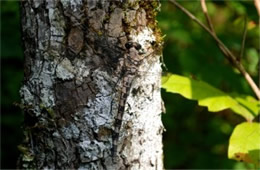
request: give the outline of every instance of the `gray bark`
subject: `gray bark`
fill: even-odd
[[[86,1],[80,0],[30,0],[21,2],[22,29],[25,59],[25,74],[24,83],[20,91],[22,101],[21,106],[24,110],[25,121],[24,126],[24,142],[18,146],[21,153],[18,163],[18,168],[33,169],[129,169],[163,169],[162,154],[162,134],[161,111],[160,80],[161,66],[160,68],[161,42],[160,32],[157,27],[155,17],[160,5],[158,1],[147,1],[129,0],[124,2],[116,1],[90,0]],[[115,117],[117,116],[124,84],[122,80],[127,76],[123,73],[126,68],[122,64],[129,56],[133,58],[133,53],[139,58],[143,58],[139,62],[137,70],[131,83],[131,88],[125,104],[121,127],[118,135],[117,150],[114,156],[112,152],[113,142],[112,137],[115,130]],[[141,48],[128,50],[125,45],[130,42],[139,44]]]

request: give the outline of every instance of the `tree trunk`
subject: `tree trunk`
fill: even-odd
[[[163,169],[162,154],[162,133],[163,127],[161,121],[160,72],[161,74],[160,59],[162,42],[155,18],[160,6],[159,1],[149,1],[129,0],[125,2],[118,1],[89,0],[85,1],[81,0],[29,0],[21,2],[22,26],[25,60],[25,70],[24,83],[20,91],[22,99],[21,106],[24,110],[24,142],[17,148],[22,152],[18,162],[18,168],[33,169],[109,169]]]

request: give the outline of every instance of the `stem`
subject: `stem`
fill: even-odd
[[[209,26],[209,28],[213,34],[214,33],[216,35],[214,28],[208,13],[207,7],[205,1],[206,0],[201,0],[201,4],[202,10],[207,20],[207,22]],[[228,54],[222,46],[217,43],[218,47],[222,50],[221,51],[224,55],[225,56],[229,55]]]
[[[205,16],[206,16],[207,22],[211,31],[214,33],[215,33],[214,28],[208,13],[207,7],[205,1],[206,0],[202,0],[200,1],[201,3],[202,10]]]
[[[247,17],[245,17],[244,25],[243,36],[241,45],[240,58],[238,59],[242,59],[244,53],[245,43],[247,32]]]
[[[255,6],[257,10],[259,17],[260,15],[260,0],[254,0]]]
[[[214,32],[213,32],[199,20],[191,13],[178,3],[177,4],[176,0],[168,0],[172,3],[182,11],[189,17],[198,24],[210,34],[217,43],[219,45],[220,49],[225,55],[226,58],[231,60],[236,68],[237,68],[244,77],[252,89],[259,100],[260,100],[260,91],[259,89],[249,74],[248,74],[243,66],[237,59],[234,55],[225,45],[216,35]]]

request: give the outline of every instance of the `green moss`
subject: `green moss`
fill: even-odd
[[[101,30],[97,31],[98,36],[102,36],[103,34]]]
[[[56,115],[53,109],[52,108],[48,108],[46,109],[48,113],[51,117],[53,120],[56,116]]]
[[[129,1],[126,3],[125,3],[124,7],[136,9],[134,8],[137,7],[139,4],[140,0],[137,0],[133,2],[129,2]],[[142,1],[141,0],[141,2],[142,2]]]
[[[47,107],[42,103],[41,102],[39,106],[42,111],[47,111],[47,112],[52,119],[53,119],[57,116],[56,115],[53,109],[49,107]]]
[[[19,145],[17,146],[18,150],[22,153],[23,161],[30,162],[34,160],[34,155],[28,147],[21,144],[22,145]]]
[[[41,108],[39,109],[43,109],[46,108],[43,103],[40,103],[39,107]]]
[[[144,9],[146,12],[146,16],[149,29],[150,27],[154,32],[154,34],[156,38],[156,41],[154,45],[154,49],[156,49],[156,53],[159,55],[161,55],[162,54],[163,38],[161,35],[162,34],[161,31],[158,26],[158,21],[157,23],[156,17],[160,9],[160,2],[158,0],[156,1],[151,1],[153,2],[147,1],[141,1],[140,3],[140,7]]]

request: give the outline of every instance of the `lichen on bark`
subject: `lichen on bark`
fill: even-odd
[[[162,42],[155,18],[160,3],[156,1],[151,2],[135,0],[121,1],[109,1],[93,0],[89,1],[77,0],[73,1],[61,0],[50,1],[46,0],[21,1],[22,25],[22,30],[24,45],[25,67],[25,77],[23,85],[20,91],[25,118],[24,127],[25,139],[18,148],[22,152],[18,162],[18,167],[28,169],[159,169],[163,169],[162,156],[162,125],[160,117],[161,111],[160,80],[160,59]],[[130,92],[126,102],[122,126],[120,130],[116,162],[113,162],[111,150],[112,146],[112,135],[114,131],[115,118],[118,111],[122,86],[123,68],[122,64],[127,57],[133,54],[143,58],[131,86]],[[127,50],[126,46],[128,42],[138,43],[141,48],[137,50]]]

